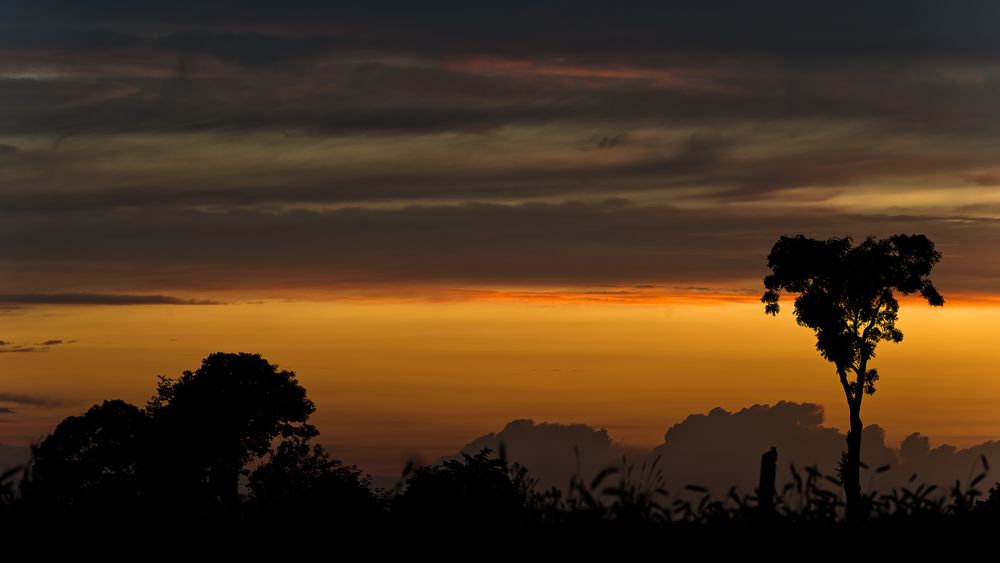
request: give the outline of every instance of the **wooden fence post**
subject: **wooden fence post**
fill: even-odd
[[[761,457],[759,484],[757,493],[758,501],[758,507],[763,511],[769,511],[774,510],[776,469],[777,461],[777,452],[776,447],[772,446],[769,451],[764,453]]]

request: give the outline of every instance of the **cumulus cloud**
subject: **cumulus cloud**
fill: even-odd
[[[940,486],[951,486],[957,481],[964,486],[968,485],[970,479],[1000,462],[1000,442],[989,441],[962,450],[946,444],[932,448],[928,438],[918,433],[913,433],[902,442],[900,450],[900,461],[888,477],[897,482],[908,481],[913,475],[917,476],[916,483],[924,482],[936,484]],[[993,478],[986,481],[987,486],[997,480],[996,474],[987,473]],[[981,461],[986,458],[986,465]]]
[[[734,486],[744,493],[753,493],[757,485],[761,455],[773,446],[778,450],[778,486],[792,481],[791,466],[802,468],[814,466],[827,475],[836,475],[836,466],[846,448],[845,435],[836,429],[824,426],[824,411],[821,405],[780,401],[773,405],[755,405],[733,412],[718,407],[704,414],[693,414],[668,429],[661,444],[651,451],[625,447],[615,442],[607,432],[580,424],[566,425],[519,420],[510,422],[503,430],[480,437],[463,447],[460,452],[472,454],[487,446],[496,452],[502,443],[509,462],[524,465],[544,489],[550,486],[564,488],[575,475],[587,482],[604,468],[622,466],[623,455],[626,465],[638,466],[656,459],[668,490],[678,491],[687,485],[703,486],[722,497]],[[875,424],[864,428],[862,439],[863,462],[869,467],[863,471],[863,486],[886,492],[895,487],[914,486],[910,479],[916,474],[916,483],[950,486],[957,480],[965,484],[983,469],[982,457],[1000,462],[1000,442],[991,441],[963,450],[947,445],[932,448],[926,437],[915,433],[902,442],[900,449],[885,444],[885,431]],[[999,478],[992,474],[985,482],[987,487]],[[889,465],[889,470],[876,474],[874,469]]]
[[[29,460],[30,456],[30,449],[26,447],[22,447],[0,444],[0,472],[15,467],[21,466]]]
[[[509,460],[529,468],[531,477],[537,480],[537,487],[544,490],[553,487],[567,489],[574,474],[588,481],[609,465],[619,465],[623,456],[634,455],[639,451],[613,442],[605,429],[598,430],[583,424],[536,423],[528,419],[511,421],[500,432],[487,434],[472,441],[461,449],[461,453],[472,455],[488,447],[498,456],[503,451]]]
[[[841,452],[846,450],[845,436],[835,429],[824,427],[824,411],[819,404],[782,402],[772,405],[755,405],[733,413],[717,407],[706,414],[694,414],[669,429],[664,438],[664,443],[653,450],[653,455],[662,457],[666,481],[675,488],[690,484],[705,486],[719,493],[734,485],[745,492],[752,492],[756,487],[761,454],[774,445],[779,451],[778,481],[782,483],[791,481],[789,466],[793,463],[799,467],[815,466],[823,473],[833,475]],[[862,434],[863,460],[874,468],[894,460],[893,452],[884,444],[884,431],[876,426],[868,426]]]

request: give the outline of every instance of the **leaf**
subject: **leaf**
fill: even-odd
[[[986,477],[986,473],[981,473],[970,482],[969,486],[970,488],[974,487]]]
[[[612,466],[606,468],[599,473],[595,477],[592,481],[590,487],[592,489],[596,489],[605,478],[618,472],[620,470],[616,467]]]

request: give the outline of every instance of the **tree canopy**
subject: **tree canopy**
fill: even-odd
[[[50,435],[32,449],[32,463],[30,477],[25,484],[25,492],[43,506],[62,506],[80,510],[95,511],[114,510],[137,501],[141,490],[143,452],[149,429],[149,420],[139,408],[120,400],[110,400],[94,406],[81,416],[71,416],[62,421]]]
[[[897,327],[899,303],[894,294],[908,295],[918,293],[933,306],[943,305],[944,299],[928,277],[941,255],[924,235],[898,234],[879,240],[869,237],[855,247],[851,238],[811,239],[800,235],[793,237],[782,236],[767,257],[772,273],[763,279],[766,290],[762,298],[766,313],[776,315],[780,309],[779,303],[781,292],[799,293],[793,305],[797,323],[813,330],[817,338],[816,347],[823,357],[835,364],[838,374],[853,372],[860,376],[864,393],[874,393],[878,372],[861,368],[875,355],[877,344],[882,341],[900,342],[904,335]],[[857,389],[847,388],[851,395]]]
[[[172,478],[197,484],[211,497],[220,501],[234,501],[238,494],[238,481],[244,467],[251,461],[268,453],[276,436],[310,438],[318,433],[307,421],[316,408],[306,396],[306,390],[298,383],[294,372],[280,369],[257,354],[241,353],[214,353],[204,359],[200,368],[195,371],[185,371],[177,380],[160,376],[156,395],[147,403],[147,410],[155,422],[162,449],[160,467],[174,469]]]

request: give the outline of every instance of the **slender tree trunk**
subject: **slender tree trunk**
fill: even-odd
[[[859,410],[852,407],[850,415],[850,428],[846,440],[848,446],[846,463],[842,469],[842,476],[847,506],[847,522],[856,523],[861,522],[864,518],[864,512],[861,500],[860,467],[861,457],[861,437],[863,428]]]

